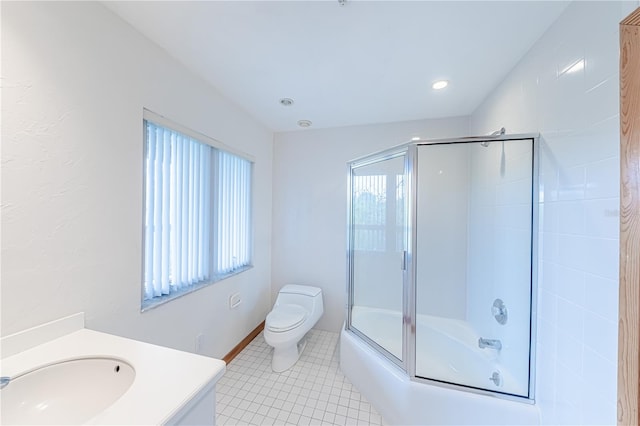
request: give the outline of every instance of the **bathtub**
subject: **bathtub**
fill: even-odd
[[[350,331],[343,329],[340,341],[340,362],[342,371],[380,413],[388,424],[434,425],[489,424],[494,425],[539,424],[539,412],[536,406],[526,402],[512,401],[466,391],[438,386],[410,380],[407,374]],[[419,335],[416,349],[418,354],[427,352],[421,351],[420,344],[430,344],[429,359],[420,359],[417,364],[417,374],[444,381],[457,382],[464,381],[472,386],[487,387],[487,381],[494,371],[499,370],[503,381],[500,390],[522,387],[489,355],[475,349],[477,338],[471,329],[462,321],[419,315],[416,321],[416,330]],[[355,307],[351,317],[353,325],[393,353],[399,356],[401,349],[401,313],[382,309]]]

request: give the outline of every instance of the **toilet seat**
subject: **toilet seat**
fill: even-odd
[[[304,322],[308,313],[305,309],[298,305],[288,304],[279,305],[268,314],[266,320],[266,324],[268,329],[273,332],[285,332],[296,328]]]

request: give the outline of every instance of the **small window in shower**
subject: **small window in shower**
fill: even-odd
[[[395,174],[359,175],[355,174],[352,178],[353,192],[353,211],[354,251],[399,252],[404,251],[405,241],[405,213],[404,174]]]

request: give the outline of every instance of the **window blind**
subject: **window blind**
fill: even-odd
[[[169,300],[177,295],[221,279],[251,266],[251,235],[252,161],[212,146],[181,132],[144,119],[146,151],[145,165],[143,309],[158,300]]]
[[[213,148],[172,130],[158,126],[146,120],[147,150],[146,169],[144,284],[145,299],[166,295],[190,285],[210,279],[210,267],[211,185],[211,160]]]
[[[251,226],[251,172],[252,164],[245,159],[223,151],[218,151],[218,174],[219,190],[216,202],[217,218],[217,239],[216,274],[227,274],[250,265],[251,259],[251,240],[250,236]]]

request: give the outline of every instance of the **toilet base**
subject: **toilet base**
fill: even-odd
[[[272,370],[277,373],[284,372],[293,366],[298,360],[306,347],[307,341],[306,335],[295,345],[285,347],[275,348],[272,359]]]

